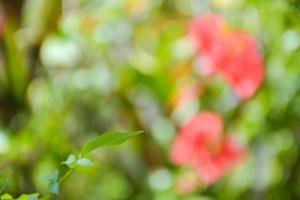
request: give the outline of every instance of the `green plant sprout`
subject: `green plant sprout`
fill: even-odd
[[[125,142],[129,139],[138,135],[144,131],[130,131],[126,132],[114,131],[110,131],[102,134],[94,139],[91,140],[84,144],[80,151],[79,155],[77,157],[73,154],[70,154],[66,160],[60,163],[68,167],[68,171],[62,175],[60,173],[58,169],[54,170],[49,176],[45,177],[48,182],[49,190],[49,194],[39,198],[39,193],[23,194],[17,198],[13,198],[13,196],[7,193],[1,195],[0,200],[50,200],[54,196],[59,196],[59,190],[60,186],[65,179],[70,175],[77,166],[90,166],[94,164],[86,157],[88,153],[100,147],[102,147],[121,144]]]

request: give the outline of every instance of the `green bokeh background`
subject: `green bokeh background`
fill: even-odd
[[[78,168],[62,185],[60,199],[81,200],[148,200],[264,199],[300,199],[300,32],[300,2],[295,0],[107,0],[1,0],[0,5],[0,182],[9,181],[5,191],[17,196],[23,193],[37,192],[47,194],[47,183],[44,178],[56,168],[64,170],[60,163],[71,153],[78,152],[83,143],[107,130],[145,130],[144,134],[118,147],[99,149],[90,156],[95,166]],[[187,36],[187,24],[192,17],[211,11],[216,12],[226,17],[232,26],[245,29],[258,38],[265,65],[265,76],[263,84],[254,97],[246,101],[239,100],[224,81],[217,77],[211,80],[209,87],[197,101],[178,107],[171,106],[170,100],[174,92],[183,85],[202,79],[198,69],[199,64]],[[226,123],[226,127],[248,146],[249,152],[248,159],[215,184],[206,188],[200,187],[192,193],[183,195],[177,193],[174,187],[175,180],[185,169],[171,165],[168,156],[170,146],[180,124],[195,113],[202,110],[211,110],[221,113]]]

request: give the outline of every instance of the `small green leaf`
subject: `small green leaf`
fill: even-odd
[[[54,194],[58,195],[59,193],[59,183],[57,182],[49,182],[49,189],[52,194]]]
[[[0,196],[2,197],[0,199],[3,200],[13,200],[13,197],[9,194],[6,193]]]
[[[54,171],[49,175],[46,177],[45,176],[46,180],[47,180],[51,182],[57,182],[59,176],[59,172],[60,171],[56,170]]]
[[[104,146],[115,145],[123,143],[129,139],[142,133],[142,131],[132,131],[128,132],[110,131],[112,132],[108,132],[104,133],[98,137],[88,142],[82,147],[80,155],[85,155],[99,147]]]
[[[58,196],[59,190],[59,184],[58,182],[59,172],[60,171],[56,170],[53,172],[48,176],[46,178],[48,181],[48,185],[49,189],[52,194],[57,194]]]
[[[62,162],[62,164],[66,165],[70,168],[74,168],[76,165],[75,160],[76,162],[76,157],[72,154],[70,155],[69,156],[66,161]]]
[[[90,166],[94,164],[87,158],[80,158],[82,159],[78,159],[76,162],[77,165],[82,166]]]
[[[23,194],[16,200],[38,200],[38,198],[39,194],[37,193],[33,193],[35,194]]]
[[[34,196],[35,195],[33,195],[29,196],[30,197],[26,200],[38,200],[38,195]]]

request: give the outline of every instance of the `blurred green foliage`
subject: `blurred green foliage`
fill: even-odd
[[[35,193],[47,194],[47,182],[43,178],[57,168],[61,169],[60,163],[72,152],[77,152],[84,142],[107,130],[146,130],[144,135],[116,148],[97,150],[92,156],[96,164],[88,168],[78,168],[63,185],[59,199],[88,200],[155,200],[248,199],[300,199],[300,78],[300,51],[300,3],[296,0],[94,0],[2,0],[0,6],[0,182],[5,186],[5,191],[17,196],[23,193]],[[265,80],[255,97],[246,102],[241,102],[221,79],[214,78],[210,87],[196,102],[174,108],[171,98],[174,92],[183,85],[201,78],[197,69],[198,64],[186,34],[188,22],[192,17],[210,11],[217,12],[225,16],[235,26],[245,29],[255,35],[260,42],[265,64]],[[220,112],[226,120],[226,126],[248,145],[249,151],[248,159],[216,184],[207,188],[200,188],[192,194],[177,194],[174,188],[175,178],[186,170],[171,166],[168,157],[169,147],[180,123],[196,112],[208,109]]]

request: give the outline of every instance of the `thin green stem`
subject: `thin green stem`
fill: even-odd
[[[72,173],[73,169],[71,167],[64,175],[64,176],[59,179],[58,183],[60,184]]]

